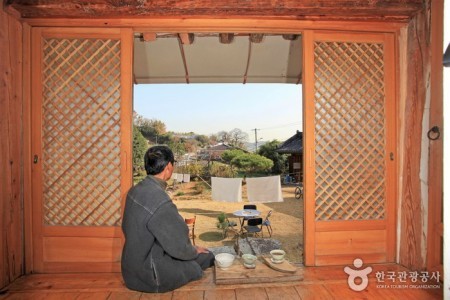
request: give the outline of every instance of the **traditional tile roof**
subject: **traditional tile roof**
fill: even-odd
[[[297,130],[296,134],[291,137],[283,143],[277,148],[276,152],[284,154],[291,154],[296,153],[300,154],[303,153],[303,133]]]

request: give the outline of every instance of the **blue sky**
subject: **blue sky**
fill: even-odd
[[[302,110],[301,85],[287,84],[176,84],[141,84],[134,86],[134,110],[140,115],[149,119],[158,119],[165,123],[168,131],[181,132],[193,132],[207,135],[214,134],[220,131],[229,131],[238,128],[249,134],[249,142],[254,142],[255,138],[253,128],[257,128],[258,139],[266,141],[275,139],[283,141],[295,134],[296,130],[302,131]]]

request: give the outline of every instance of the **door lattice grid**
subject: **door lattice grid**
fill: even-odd
[[[373,43],[327,42],[317,41],[314,45],[315,109],[315,206],[316,220],[356,220],[383,219],[385,215],[385,148],[384,73],[383,44]]]
[[[120,40],[84,39],[51,39],[44,39],[43,48],[44,55],[43,62],[43,173],[44,189],[43,193],[44,215],[44,224],[64,226],[72,225],[87,226],[114,226],[119,224],[120,218],[120,57]]]

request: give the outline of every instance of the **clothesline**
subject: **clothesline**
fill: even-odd
[[[282,196],[280,176],[274,176],[250,178],[246,177],[247,189],[247,197],[250,203],[255,203],[276,202],[280,202],[284,201]],[[212,187],[212,201],[229,202],[242,202],[242,178],[231,178],[211,177]]]
[[[282,196],[280,175],[275,176],[259,177],[246,177],[247,189],[247,198],[250,203],[281,202],[285,201]],[[212,200],[222,202],[242,202],[242,178],[233,178],[211,177],[211,186],[202,177],[197,176],[212,189]],[[190,174],[180,173],[173,173],[171,178],[178,182],[185,183],[190,182]]]
[[[172,173],[171,179],[176,180],[178,182],[186,183],[190,182],[190,174],[186,173]]]

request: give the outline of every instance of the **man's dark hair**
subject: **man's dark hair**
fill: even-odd
[[[161,145],[157,145],[159,146],[154,146],[148,149],[144,156],[145,168],[147,175],[154,175],[158,174],[162,172],[169,162],[173,165],[175,160],[174,161],[174,156],[172,151],[169,147]]]

